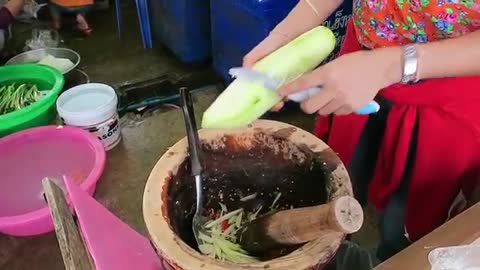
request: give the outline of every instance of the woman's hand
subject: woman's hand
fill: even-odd
[[[243,67],[251,68],[255,63],[271,53],[287,43],[294,38],[274,31],[270,33],[270,35],[261,42],[248,53],[243,59]],[[270,111],[278,111],[284,106],[283,102],[280,102],[273,107]]]
[[[246,67],[251,68],[255,63],[271,53],[287,43],[293,39],[293,38],[281,33],[273,31],[262,41],[255,47],[246,55],[244,56],[243,61],[243,66]]]
[[[319,25],[340,6],[343,0],[321,0],[310,1],[300,0],[297,4],[290,12],[272,31],[267,38],[266,38],[244,57],[243,62],[243,67],[251,67],[258,61],[295,38],[296,37]],[[284,103],[279,103],[272,108],[272,111],[276,111],[280,110]]]
[[[401,47],[391,47],[393,48],[380,49],[369,51],[360,51],[344,55],[318,68],[312,72],[304,75],[282,87],[279,91],[280,95],[287,97],[289,94],[312,87],[321,86],[323,90],[301,104],[301,108],[307,113],[313,113],[317,112],[322,115],[336,114],[341,115],[349,114],[362,107],[372,100],[381,89],[400,81],[402,72],[402,67],[401,63],[402,51]]]

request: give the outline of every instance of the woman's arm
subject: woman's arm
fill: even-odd
[[[461,37],[435,42],[426,43],[418,46],[419,63],[418,70],[420,79],[451,77],[474,75],[480,75],[480,29],[474,32]]]
[[[24,4],[24,0],[10,0],[3,6],[9,10],[13,17],[17,17],[21,12],[23,8]]]
[[[401,81],[403,70],[403,46],[394,46],[367,51],[363,50],[343,55],[309,73],[304,75],[282,87],[279,91],[280,95],[287,96],[297,91],[315,86],[322,86],[322,91],[305,101],[301,105],[303,110],[308,113],[318,112],[323,115],[334,113],[339,115],[348,114],[360,108],[373,99],[379,90]],[[463,36],[446,40],[420,44],[416,44],[418,56],[417,79],[426,79],[475,75],[480,75],[480,30]],[[345,74],[349,74],[348,79],[345,78]]]
[[[343,0],[300,0],[296,6],[292,10],[283,21],[278,24],[267,37],[245,56],[243,60],[243,66],[250,67],[256,62],[280,47],[302,34],[315,27],[320,25],[332,13],[339,7]]]
[[[480,75],[480,29],[461,37],[419,44],[417,44],[418,62],[417,75],[419,79],[427,79],[462,76],[476,75]],[[387,70],[386,76],[392,79],[391,84],[396,83],[400,81],[402,74],[402,58],[403,52],[401,47],[392,47],[371,51],[371,53],[378,54],[378,57],[385,57],[390,63],[391,68]]]
[[[0,29],[5,29],[9,27],[14,21],[15,17],[19,15],[23,8],[24,2],[24,0],[10,0],[2,7],[0,7]]]
[[[282,22],[281,22],[273,29],[272,33],[279,34],[287,36],[289,40],[293,39],[313,28],[321,24],[342,4],[343,0],[300,0],[299,2],[292,10]]]
[[[15,20],[15,19],[10,10],[6,7],[0,7],[0,30],[4,30],[8,28]]]

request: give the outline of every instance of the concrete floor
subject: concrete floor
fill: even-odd
[[[94,31],[93,36],[85,39],[75,37],[67,31],[61,33],[64,42],[62,46],[70,47],[80,53],[82,58],[80,68],[87,72],[92,82],[104,82],[115,86],[119,86],[129,82],[135,82],[154,78],[166,73],[174,73],[181,76],[197,71],[204,67],[190,67],[180,64],[165,48],[158,46],[151,50],[144,50],[141,41],[136,14],[136,12],[128,3],[124,8],[124,34],[121,41],[117,36],[115,16],[113,10],[101,11],[92,14],[90,21]],[[373,248],[378,238],[376,234],[376,216],[373,210],[369,209],[366,213],[366,220],[363,230],[354,236],[353,240],[368,248]],[[314,118],[296,109],[292,109],[282,113],[269,115],[270,118],[290,123],[306,130],[312,130]],[[30,35],[31,27],[27,25],[16,25],[15,30],[15,46],[22,46]],[[134,228],[143,231],[143,224],[138,224],[141,220],[130,220],[128,213],[124,213],[128,209],[123,209],[114,213],[134,224]],[[41,241],[52,241],[52,235],[47,235],[29,240],[29,245],[37,245],[42,248]],[[17,264],[12,262],[13,258],[6,259],[5,250],[0,249],[0,267],[3,262],[10,261],[10,267]],[[199,107],[206,108],[211,100],[199,98]],[[185,132],[183,126],[172,125],[170,129],[179,129],[173,134]],[[8,238],[8,242],[15,248],[23,242]],[[104,203],[112,209],[118,208],[106,201]],[[54,259],[58,261],[58,257],[53,258],[46,256],[45,260]],[[20,267],[8,269],[26,269]],[[28,269],[43,269],[34,267]]]
[[[186,75],[207,68],[205,67],[192,67],[184,65],[175,59],[175,57],[160,44],[156,43],[154,49],[147,50],[143,48],[135,9],[131,2],[124,2],[123,11],[123,30],[121,39],[117,36],[116,19],[112,6],[109,10],[99,10],[90,14],[88,19],[93,29],[92,37],[84,38],[73,33],[68,25],[60,31],[61,42],[60,47],[68,47],[78,52],[81,56],[80,69],[86,71],[92,81],[109,83],[114,86],[118,86],[127,83],[147,80],[168,73]],[[14,40],[10,46],[18,49],[25,46],[25,41],[30,38],[32,25],[19,23],[14,26]],[[43,20],[35,24],[45,27],[49,26],[49,21]],[[48,13],[48,9],[44,8],[40,14]]]

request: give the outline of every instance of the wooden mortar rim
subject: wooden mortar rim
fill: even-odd
[[[172,230],[163,213],[162,208],[167,208],[162,199],[164,190],[168,188],[166,180],[178,171],[178,167],[186,158],[187,141],[185,137],[168,149],[157,162],[148,178],[143,197],[143,213],[146,226],[152,242],[160,256],[170,264],[177,269],[192,270],[203,269],[214,270],[237,269],[241,270],[264,269],[310,269],[318,265],[326,264],[334,255],[345,238],[345,234],[333,232],[328,233],[316,240],[308,243],[288,255],[268,261],[248,264],[236,264],[215,260],[196,251],[181,240]],[[338,165],[331,175],[331,180],[326,187],[329,201],[345,195],[354,196],[349,176],[342,162],[324,142],[310,133],[288,124],[270,120],[258,120],[245,128],[237,129],[207,129],[199,130],[199,136],[201,140],[217,140],[225,135],[242,134],[253,134],[261,132],[278,135],[298,145],[303,144],[309,147],[313,152],[331,151]]]

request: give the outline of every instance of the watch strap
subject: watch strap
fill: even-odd
[[[416,47],[413,43],[408,45],[404,46],[403,53],[403,72],[401,82],[406,84],[409,83],[414,83],[418,82],[418,57]]]

